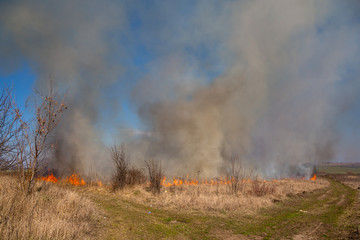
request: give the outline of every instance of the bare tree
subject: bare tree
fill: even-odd
[[[238,194],[236,193],[240,190],[240,186],[243,180],[241,174],[241,169],[242,171],[240,160],[239,162],[239,158],[236,154],[235,156],[231,157],[230,164],[230,172],[229,176],[230,182],[229,186],[231,195],[232,194]]]
[[[1,94],[0,99],[0,170],[4,170],[14,168],[16,167],[16,160],[17,154],[16,149],[17,143],[16,139],[23,126],[19,118],[21,115],[19,111],[14,102],[12,94],[12,88],[4,88]]]
[[[28,146],[27,135],[26,137],[25,132],[23,129],[16,137],[16,152],[17,158],[16,156],[17,162],[17,176],[19,181],[20,187],[24,192],[27,188],[28,184],[28,180],[30,179],[30,171],[28,171],[27,166],[30,166],[29,161],[31,160]]]
[[[115,167],[115,173],[113,176],[113,190],[122,189],[125,187],[126,183],[128,167],[128,161],[126,152],[124,146],[119,147],[115,145],[113,146],[112,146],[110,150],[112,159]]]
[[[25,188],[29,194],[32,190],[34,179],[40,168],[41,164],[44,164],[45,157],[48,152],[53,146],[51,146],[50,141],[51,135],[58,124],[64,111],[67,107],[64,103],[66,95],[65,93],[62,97],[50,86],[48,94],[43,95],[40,92],[36,92],[40,99],[40,103],[36,108],[36,119],[32,122],[26,122],[22,120],[21,116],[18,116],[22,124],[22,128],[23,132],[18,145],[20,159],[18,160],[20,171],[24,175],[20,178],[26,181],[26,186]],[[28,150],[28,156],[26,153]]]
[[[152,159],[151,160],[145,161],[146,168],[148,171],[150,182],[150,190],[155,194],[159,194],[161,189],[161,180],[163,179],[164,175],[160,164],[156,161]]]

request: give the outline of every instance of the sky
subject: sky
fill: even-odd
[[[89,170],[94,168],[105,173],[111,168],[106,149],[111,144],[126,144],[135,163],[141,163],[144,159],[153,158],[163,161],[170,173],[203,171],[205,175],[217,175],[225,170],[231,156],[238,156],[244,165],[257,169],[261,175],[274,177],[296,174],[303,164],[327,161],[360,161],[358,148],[360,116],[360,53],[360,5],[358,1],[288,1],[282,0],[260,1],[203,1],[76,1],[30,1],[0,1],[0,87],[13,86],[16,101],[27,117],[31,119],[34,89],[46,90],[51,75],[60,91],[68,91],[69,109],[55,137],[62,150],[53,157],[53,168]]]

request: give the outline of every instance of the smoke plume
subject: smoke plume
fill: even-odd
[[[17,65],[21,65],[27,60],[38,76],[36,88],[42,91],[48,88],[51,80],[54,81],[54,85],[62,91],[69,90],[66,101],[69,108],[65,115],[54,139],[58,146],[55,156],[52,156],[51,167],[66,171],[78,170],[84,172],[97,169],[102,170],[102,159],[106,158],[106,153],[101,138],[101,131],[95,127],[101,119],[99,115],[99,108],[107,108],[110,104],[104,104],[102,89],[108,86],[117,79],[120,67],[110,58],[110,54],[118,49],[110,35],[113,30],[121,31],[123,19],[121,6],[110,3],[103,4],[99,1],[35,1],[11,1],[0,4],[1,36],[1,62],[12,63],[7,69],[16,69]]]
[[[359,31],[353,23],[345,27],[338,23],[332,25],[329,21],[341,21],[350,10],[344,6],[340,11],[329,1],[277,1],[266,1],[230,2],[219,10],[200,4],[197,13],[196,26],[207,40],[205,43],[199,40],[199,33],[190,32],[187,40],[193,48],[206,46],[220,58],[219,65],[225,65],[224,71],[210,83],[205,84],[201,81],[197,81],[198,87],[181,80],[172,84],[173,72],[177,72],[175,65],[158,63],[162,66],[160,74],[146,76],[134,92],[134,98],[140,101],[140,115],[153,134],[134,141],[135,149],[142,149],[139,158],[146,156],[165,161],[167,169],[176,174],[195,173],[200,170],[206,176],[218,175],[227,165],[232,155],[238,155],[244,165],[257,169],[259,174],[266,177],[281,177],[294,175],[308,164],[334,160],[339,136],[337,129],[338,115],[342,110],[343,95],[339,90],[341,86],[341,69],[355,56],[353,50],[358,51],[355,40]],[[312,168],[308,166],[301,174],[309,174]],[[171,48],[177,48],[180,44],[176,40]],[[147,86],[154,85],[158,92]],[[214,28],[213,32],[209,31],[209,27]],[[225,28],[220,30],[219,25]]]
[[[69,109],[54,139],[59,146],[52,162],[55,168],[64,170],[97,171],[105,173],[111,164],[103,139],[106,134],[127,144],[133,162],[140,164],[149,157],[159,160],[168,174],[195,174],[199,172],[204,176],[215,176],[224,173],[232,156],[237,155],[244,166],[255,169],[264,177],[278,177],[291,176],[308,164],[334,160],[346,155],[341,140],[344,134],[342,116],[357,116],[358,107],[354,103],[359,97],[357,73],[360,34],[357,1],[287,1],[283,0],[253,1],[123,1],[120,5],[114,1],[32,1],[0,2],[0,60],[3,70],[12,71],[27,60],[38,76],[37,87],[47,89],[50,73],[59,89],[69,89],[68,103]],[[130,136],[116,135],[125,131],[109,131],[103,124],[110,116],[104,116],[104,112],[121,113],[119,100],[106,93],[111,88],[123,94],[129,107],[135,110],[140,123],[133,132],[142,133]],[[122,128],[130,123],[122,122],[114,124]]]

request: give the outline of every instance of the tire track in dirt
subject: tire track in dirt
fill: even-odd
[[[342,194],[340,199],[337,203],[336,205],[339,206],[343,204],[345,200],[345,194]]]
[[[349,228],[343,226],[353,224],[349,221],[340,223],[340,219],[344,222],[344,216],[347,210],[353,207],[358,200],[354,198],[354,191],[347,186],[339,182],[331,180],[331,188],[317,198],[317,202],[322,202],[323,204],[318,211],[323,212],[322,216],[315,215],[315,219],[321,220],[314,229],[314,226],[303,229],[299,234],[293,235],[292,238],[297,240],[304,239],[347,239],[349,234],[349,230],[343,230]],[[326,216],[332,221],[326,221]]]
[[[329,189],[329,190],[324,193],[324,194],[317,198],[318,200],[322,200],[326,198],[331,192],[331,189]]]
[[[251,233],[249,235],[259,235],[259,232],[268,239],[346,239],[348,234],[347,229],[339,227],[339,218],[344,215],[345,210],[350,208],[354,201],[354,190],[332,179],[328,179],[330,183],[329,187],[311,192],[296,195],[289,199],[279,204],[277,208],[265,210],[263,217],[254,222],[251,231],[243,231]]]

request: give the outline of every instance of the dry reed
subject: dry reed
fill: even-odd
[[[169,209],[209,212],[216,212],[227,211],[235,213],[254,214],[261,208],[273,205],[275,201],[280,201],[287,198],[292,195],[304,192],[309,192],[329,185],[327,180],[320,179],[316,181],[303,180],[299,179],[289,179],[285,180],[270,181],[265,183],[261,183],[262,188],[267,192],[254,192],[254,183],[242,183],[241,190],[236,194],[232,194],[227,185],[207,185],[166,187],[162,188],[160,196],[154,196],[142,186],[137,186],[134,188],[126,188],[118,194],[133,201],[157,207],[161,207]]]
[[[42,182],[37,182],[35,186],[35,193],[28,195],[18,189],[16,179],[11,176],[0,176],[0,239],[91,239],[94,235],[93,225],[99,216],[97,208],[90,200],[83,197],[73,191],[58,187],[50,183]]]

